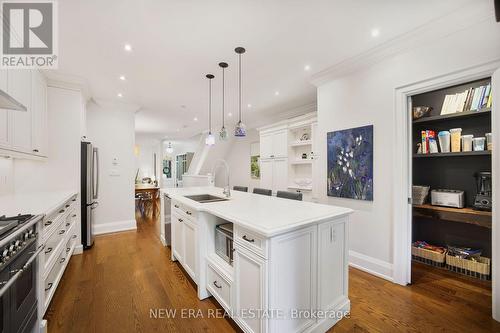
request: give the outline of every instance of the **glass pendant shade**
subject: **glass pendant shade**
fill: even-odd
[[[225,141],[226,141],[228,137],[228,133],[225,127],[222,127],[219,133],[219,136],[220,140]]]
[[[209,146],[211,146],[215,144],[215,139],[214,135],[210,132],[209,132],[205,140],[205,144]]]
[[[246,135],[246,126],[240,121],[236,124],[234,134],[237,137],[245,137]]]
[[[173,148],[170,142],[169,143],[166,149],[166,153],[168,154],[172,154],[173,152]]]

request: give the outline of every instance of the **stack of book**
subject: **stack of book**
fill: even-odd
[[[492,103],[491,84],[486,85],[475,88],[471,88],[461,93],[450,95],[446,95],[441,111],[441,115],[451,114],[459,112],[470,111],[475,111],[486,108],[490,108]]]

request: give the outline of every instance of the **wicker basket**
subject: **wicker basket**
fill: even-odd
[[[438,267],[444,267],[446,259],[446,250],[442,253],[412,246],[412,259],[430,265]]]
[[[421,205],[425,203],[427,199],[429,193],[430,187],[428,186],[419,186],[415,185],[413,186],[412,187],[412,204],[417,205]]]
[[[446,255],[446,268],[452,271],[469,276],[484,280],[491,280],[491,259],[484,257],[479,257],[478,261],[468,260],[470,259],[464,259],[450,255]]]

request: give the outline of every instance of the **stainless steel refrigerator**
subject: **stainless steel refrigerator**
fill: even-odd
[[[82,244],[84,249],[89,249],[94,244],[94,235],[93,228],[95,211],[98,206],[99,186],[99,153],[98,148],[94,147],[91,142],[81,142],[81,223]]]

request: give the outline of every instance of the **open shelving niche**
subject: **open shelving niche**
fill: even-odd
[[[313,143],[312,132],[312,124],[309,122],[304,124],[293,126],[289,128],[288,142],[289,160],[289,183],[288,188],[292,190],[303,191],[312,191],[312,172],[313,158],[314,158],[312,150]],[[300,179],[308,179],[310,180],[309,184],[298,184],[294,181]],[[307,159],[302,157],[303,154],[307,154]],[[302,137],[306,134],[307,138]]]
[[[421,130],[433,130],[437,132],[454,128],[462,128],[462,135],[472,134],[476,137],[482,136],[486,133],[491,132],[491,108],[444,115],[440,115],[441,108],[446,94],[454,94],[464,91],[469,88],[475,88],[491,83],[491,77],[479,80],[416,95],[411,98],[412,106],[429,106],[433,108],[429,116],[412,121],[412,146],[413,150],[412,169],[412,184],[429,186],[433,189],[450,189],[463,190],[465,194],[465,208],[461,209],[446,207],[439,207],[428,204],[413,206],[412,241],[423,240],[429,243],[441,246],[452,245],[466,246],[483,249],[483,256],[491,257],[491,226],[492,216],[491,212],[472,210],[473,202],[476,191],[476,181],[474,174],[479,171],[492,171],[492,151],[479,151],[450,153],[416,154],[416,145],[421,139]]]

